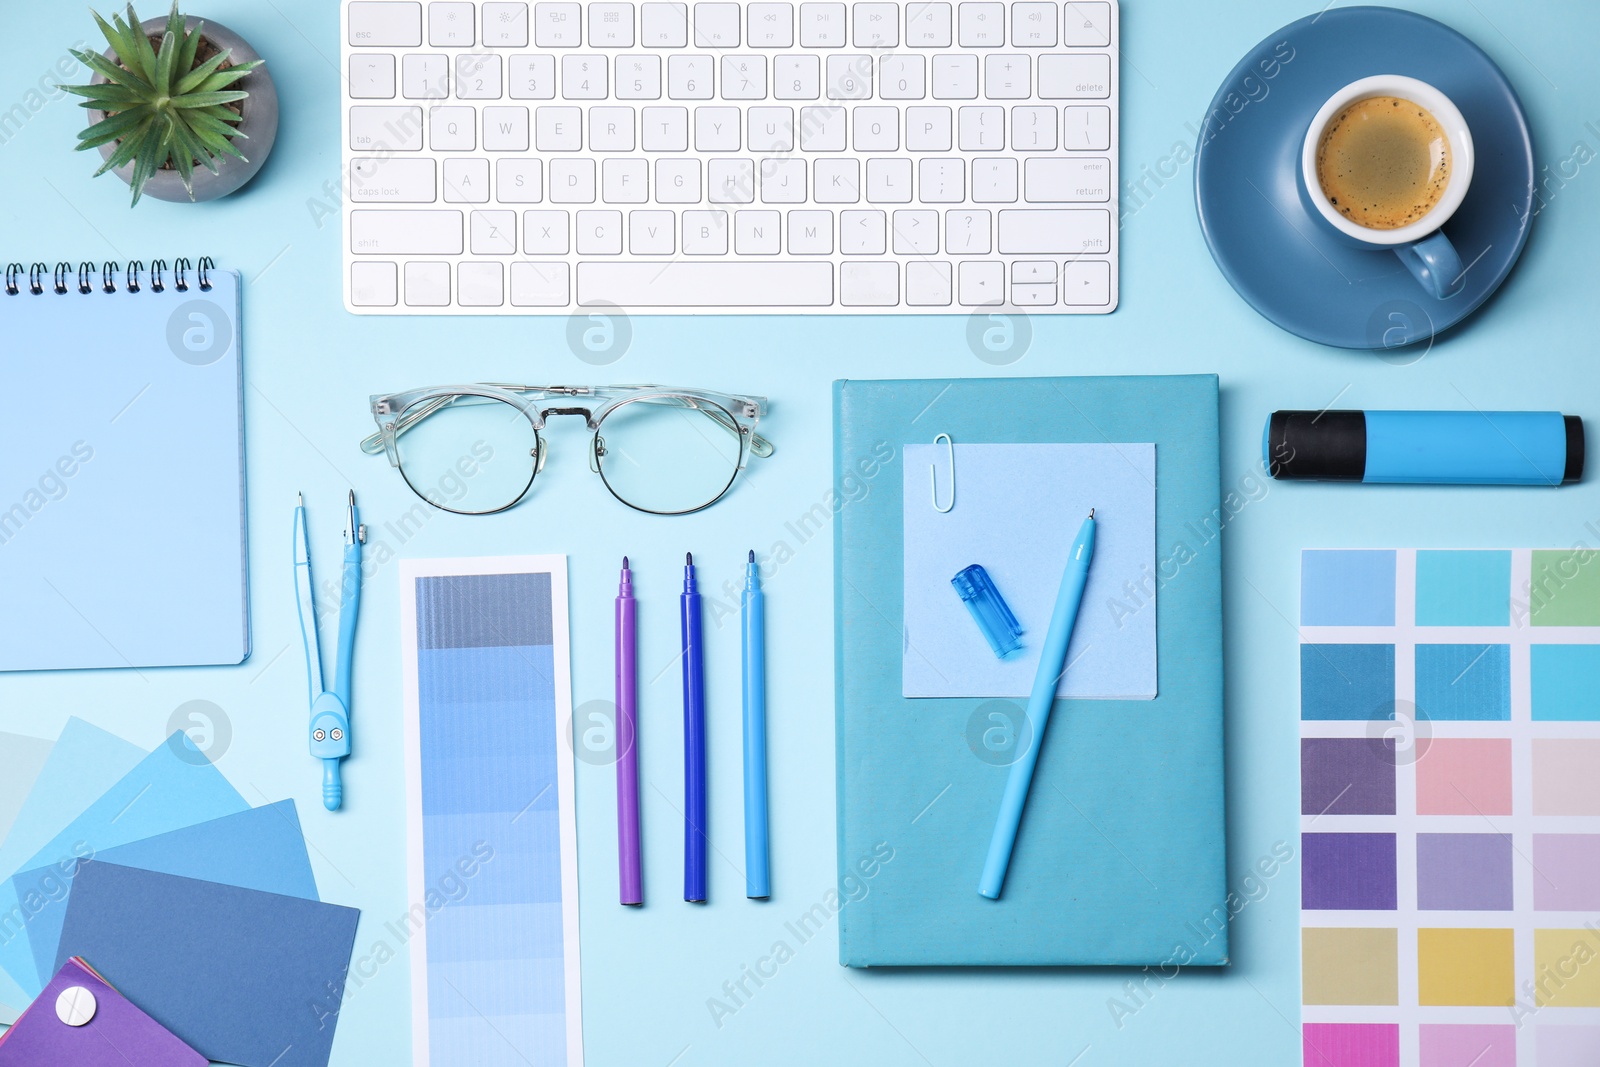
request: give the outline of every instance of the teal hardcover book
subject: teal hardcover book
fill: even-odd
[[[840,962],[848,966],[1007,965],[1223,965],[1229,961],[1225,861],[1220,533],[1228,517],[1219,500],[1218,385],[1215,375],[835,382],[835,629],[837,784]],[[1007,599],[1026,603],[1032,592],[1006,566],[1059,536],[1061,561],[1077,528],[1079,497],[1107,506],[1093,567],[1068,665],[1101,647],[1093,628],[1124,632],[1155,618],[1155,697],[1139,686],[1111,685],[1108,699],[1056,699],[1002,897],[983,899],[976,888],[1026,704],[1013,694],[905,697],[905,691],[964,693],[960,658],[933,657],[934,682],[913,684],[909,667],[930,620],[906,617],[905,604],[942,606],[919,588],[929,580],[907,558],[907,530],[926,530],[926,517],[907,510],[952,506],[941,518],[996,504],[991,475],[962,489],[963,446],[1066,444],[1122,447],[1083,451],[1093,465],[1033,464],[1038,489],[1005,499],[992,536],[968,541]],[[1039,519],[1064,497],[1074,510],[1070,526]],[[926,448],[941,433],[956,443],[930,464]],[[1025,649],[1042,636],[1019,608]],[[1054,589],[1062,567],[1051,565],[1035,582]],[[1140,542],[1135,552],[1110,553],[1113,539]],[[1151,657],[1148,647],[1134,642],[1117,655]],[[969,644],[991,656],[975,625]]]

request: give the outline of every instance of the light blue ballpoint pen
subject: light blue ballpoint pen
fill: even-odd
[[[765,899],[771,896],[770,876],[766,739],[764,601],[755,554],[752,549],[748,556],[746,582],[741,597],[742,635],[744,813],[747,898]]]
[[[1028,728],[1024,735],[1027,747],[1011,766],[979,884],[980,895],[998,900],[1004,883],[1022,815],[1060,679],[1065,669],[1066,655],[1079,610],[1093,555],[1096,525],[1092,508],[1073,542],[1043,646],[1026,713]]]
[[[309,742],[311,754],[323,762],[323,802],[328,811],[338,810],[342,804],[341,761],[350,754],[351,667],[360,596],[362,545],[367,537],[351,491],[348,501],[348,515],[340,590],[340,623],[333,690],[325,690],[320,652],[305,507],[302,494],[295,509],[294,556],[298,608],[306,659],[310,698]]]

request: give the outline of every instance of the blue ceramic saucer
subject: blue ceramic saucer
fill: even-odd
[[[1200,134],[1196,154],[1196,198],[1200,224],[1215,261],[1232,286],[1256,310],[1281,328],[1315,342],[1347,348],[1384,349],[1426,340],[1462,321],[1480,307],[1507,278],[1526,241],[1532,221],[1534,162],[1527,121],[1513,88],[1487,54],[1456,31],[1421,15],[1388,7],[1330,9],[1292,23],[1265,39],[1234,68],[1212,102]],[[1301,202],[1295,179],[1306,129],[1322,102],[1347,83],[1374,74],[1400,74],[1430,82],[1453,100],[1470,126],[1478,158],[1466,200],[1443,228],[1468,266],[1461,293],[1441,301],[1427,294],[1393,253],[1347,247],[1324,235]]]

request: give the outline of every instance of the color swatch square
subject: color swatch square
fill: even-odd
[[[1535,815],[1600,815],[1600,755],[1600,739],[1557,739],[1539,738],[1532,741],[1533,771],[1533,806]]]
[[[1446,550],[1420,550],[1416,553],[1415,620],[1418,626],[1507,626],[1510,622],[1511,553],[1506,551]]]
[[[1516,1027],[1512,1025],[1484,1024],[1439,1024],[1421,1023],[1420,1028],[1420,1067],[1516,1067]]]
[[[1302,1026],[1303,1046],[1303,1064],[1307,1067],[1400,1067],[1399,1028],[1397,1024],[1369,1023],[1307,1023]]]
[[[1395,647],[1391,644],[1302,644],[1300,649],[1301,671],[1301,712],[1303,720],[1365,720],[1386,718],[1392,714],[1395,697]]]
[[[1302,835],[1302,910],[1394,910],[1397,905],[1396,835],[1391,833],[1307,833]]]
[[[1427,742],[1425,749],[1420,746],[1416,769],[1417,813],[1421,815],[1508,815],[1512,813],[1512,755],[1510,739],[1499,738],[1435,738]]]
[[[1513,853],[1511,836],[1502,834],[1418,833],[1416,840],[1417,872],[1417,906],[1419,910],[1508,911],[1513,909]]]
[[[1392,550],[1306,550],[1302,555],[1301,626],[1392,626],[1395,622],[1395,582],[1396,552]]]
[[[1600,934],[1587,929],[1571,929],[1538,929],[1534,931],[1535,999],[1537,1006],[1600,1008]]]
[[[1419,1003],[1425,1006],[1511,1006],[1515,1002],[1513,932],[1509,929],[1457,928],[1425,928],[1418,930],[1418,981]]]
[[[1600,1062],[1600,1026],[1547,1024],[1540,1021],[1535,1030],[1536,1067],[1593,1067]]]
[[[1600,719],[1600,645],[1535,645],[1530,650],[1532,719],[1549,721],[1592,721]]]
[[[1302,1003],[1310,1005],[1398,1005],[1398,973],[1397,930],[1393,928],[1302,928]]]
[[[1310,815],[1337,814],[1396,814],[1396,782],[1393,741],[1380,738],[1303,738],[1301,751],[1302,814]]]
[[[1508,645],[1420,644],[1415,647],[1415,700],[1420,717],[1440,721],[1485,720],[1507,721],[1510,717],[1510,650]]]
[[[1600,834],[1541,834],[1535,833],[1532,846],[1533,898],[1535,911],[1567,911],[1600,912]]]
[[[1536,626],[1600,626],[1600,553],[1581,550],[1536,550],[1532,551],[1529,597],[1532,624]]]

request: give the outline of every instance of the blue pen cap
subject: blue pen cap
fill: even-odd
[[[1019,651],[1022,647],[1019,638],[1024,631],[983,567],[976,563],[965,568],[952,578],[951,583],[998,658],[1005,659]]]

